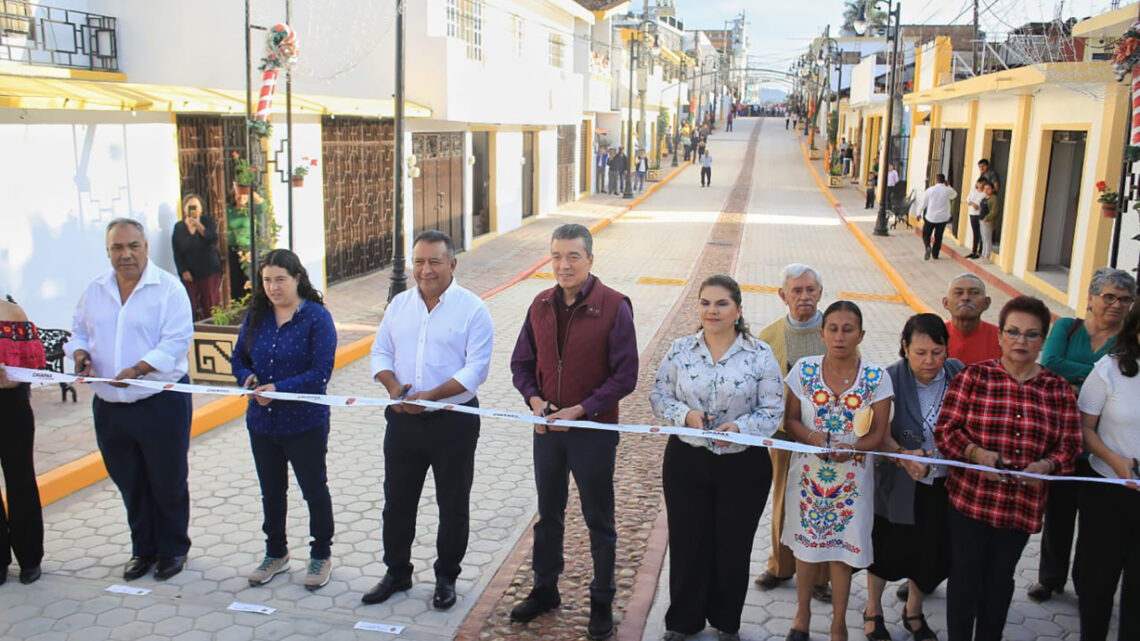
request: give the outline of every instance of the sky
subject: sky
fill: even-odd
[[[786,69],[805,49],[814,37],[821,35],[830,21],[833,35],[842,23],[844,0],[676,0],[677,14],[684,22],[687,29],[724,29],[724,21],[744,11],[749,22],[752,65],[769,68]],[[1025,22],[1051,20],[1059,8],[1063,18],[1076,17],[1080,19],[1110,10],[1110,0],[1069,0],[1062,2],[1047,0],[979,0],[981,28],[985,31],[995,33],[1005,32]],[[973,0],[907,0],[901,4],[901,20],[903,24],[972,24]]]

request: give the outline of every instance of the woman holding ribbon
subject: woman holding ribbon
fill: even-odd
[[[666,641],[677,641],[701,631],[707,623],[717,629],[720,641],[738,640],[741,614],[749,583],[749,564],[755,532],[765,506],[772,477],[771,460],[767,449],[718,439],[718,433],[732,432],[761,437],[771,436],[779,426],[783,412],[783,385],[780,368],[769,346],[751,336],[742,315],[740,286],[729,276],[715,275],[702,282],[698,299],[699,332],[675,340],[660,367],[650,398],[655,416],[670,424],[706,431],[707,436],[687,435],[670,437],[665,451],[662,473],[670,542],[670,605],[666,613]]]
[[[1136,293],[1135,279],[1126,271],[1101,267],[1091,277],[1087,300],[1087,318],[1060,318],[1050,332],[1043,348],[1041,362],[1043,366],[1066,379],[1078,394],[1096,362],[1111,351],[1115,340]],[[1039,602],[1050,599],[1054,593],[1060,593],[1066,583],[1078,510],[1080,483],[1056,483],[1050,488],[1042,534],[1038,579],[1028,590],[1029,599]],[[1091,474],[1087,453],[1083,453],[1077,460],[1074,476],[1087,476]]]
[[[950,383],[935,430],[935,442],[943,457],[982,466],[987,470],[951,468],[946,485],[950,504],[947,529],[950,542],[947,620],[950,639],[987,641],[1001,639],[1014,589],[1013,572],[1030,535],[1041,529],[1048,488],[1043,481],[1029,477],[1003,474],[999,471],[1022,471],[1035,474],[1062,475],[1071,472],[1081,448],[1080,420],[1071,386],[1066,380],[1037,363],[1052,318],[1043,301],[1021,295],[1006,303],[999,315],[1001,358],[973,363]]]
[[[839,299],[824,311],[821,334],[827,350],[823,356],[804,357],[793,366],[785,379],[790,391],[785,404],[785,430],[798,442],[833,451],[825,454],[793,453],[787,486],[783,543],[793,550],[796,561],[798,607],[787,640],[804,641],[809,638],[811,596],[820,564],[829,563],[832,592],[833,617],[830,626],[832,640],[847,640],[846,614],[853,568],[866,568],[872,563],[872,540],[874,476],[866,453],[877,450],[886,432],[893,389],[891,380],[884,369],[861,358],[857,348],[865,335],[860,308],[852,302]]]
[[[10,381],[3,366],[37,369],[45,367],[44,349],[36,327],[17,304],[10,299],[0,302],[0,413],[4,418],[4,427],[0,435],[0,465],[3,469],[8,505],[0,504],[0,584],[5,583],[13,552],[20,567],[19,579],[22,584],[34,583],[41,575],[40,565],[43,555],[43,518],[33,459],[34,445],[34,418],[30,400],[30,384]]]
[[[252,586],[268,583],[275,575],[289,570],[286,526],[288,468],[291,464],[309,511],[311,543],[310,560],[303,585],[312,591],[328,583],[332,566],[331,547],[334,525],[326,468],[330,410],[328,406],[302,401],[274,400],[261,394],[265,392],[324,394],[333,369],[337,340],[334,323],[296,254],[279,248],[264,255],[251,304],[233,352],[232,370],[239,384],[254,391],[247,409],[247,422],[254,461],[261,489],[264,514],[263,529],[267,537],[265,557],[248,579]]]
[[[1126,486],[1085,482],[1079,486],[1080,522],[1075,563],[1074,580],[1079,599],[1081,641],[1103,641],[1107,636],[1116,590],[1123,577],[1120,601],[1118,640],[1140,639],[1140,549],[1136,544],[1136,533],[1140,525],[1140,484]],[[1126,317],[1111,354],[1099,359],[1085,381],[1078,400],[1085,445],[1090,450],[1091,475],[1112,479],[1140,479],[1140,423],[1135,412],[1140,406],[1140,305],[1133,305]]]
[[[924,596],[932,593],[947,576],[947,564],[945,467],[921,462],[877,456],[874,465],[875,518],[872,538],[874,559],[868,573],[868,603],[864,618],[867,637],[874,641],[891,641],[883,620],[882,595],[886,581],[909,580],[909,592],[902,614],[902,626],[918,641],[937,639],[921,612]],[[961,362],[947,357],[949,336],[944,320],[938,315],[926,313],[911,316],[903,327],[899,361],[886,369],[895,391],[890,429],[881,442],[880,451],[927,457],[938,457],[934,441],[934,428],[950,383],[965,367]]]

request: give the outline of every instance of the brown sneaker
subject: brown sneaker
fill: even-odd
[[[248,580],[251,586],[258,586],[266,584],[276,575],[285,572],[289,569],[289,556],[277,558],[266,556],[255,570],[250,575]]]
[[[320,588],[324,586],[329,582],[333,563],[330,559],[311,559],[308,568],[304,581],[305,588],[312,591]]]
[[[766,571],[765,571],[755,579],[754,583],[758,589],[765,591],[770,590],[774,588],[791,577],[778,577]]]

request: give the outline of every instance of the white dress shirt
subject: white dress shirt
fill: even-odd
[[[178,382],[188,373],[188,355],[193,337],[193,317],[188,295],[180,280],[148,260],[140,279],[126,301],[122,303],[114,269],[95,278],[87,287],[81,297],[74,314],[72,335],[64,349],[69,358],[79,349],[90,353],[93,376],[110,378],[143,360],[156,370],[144,377],[148,380]],[[135,402],[159,392],[135,387],[118,388],[104,383],[92,383],[94,393],[104,401],[119,403]]]
[[[438,304],[429,312],[417,286],[400,294],[390,302],[377,330],[370,354],[371,373],[373,378],[382,371],[392,371],[400,385],[412,384],[409,394],[430,390],[454,378],[467,391],[437,401],[457,404],[466,403],[476,396],[478,387],[487,379],[492,352],[494,332],[492,320],[484,302],[472,292],[462,287],[454,279],[441,296]]]
[[[948,222],[951,218],[951,201],[959,195],[953,188],[943,183],[937,183],[927,189],[924,195],[922,208],[925,212],[925,219],[932,223],[941,223]]]

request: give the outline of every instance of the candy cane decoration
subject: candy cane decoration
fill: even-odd
[[[281,69],[290,69],[297,63],[298,49],[296,35],[288,25],[280,23],[275,25],[269,30],[266,43],[266,55],[262,60],[260,68],[263,72],[262,81],[257,108],[249,128],[263,137],[269,134],[269,119],[278,76]]]

